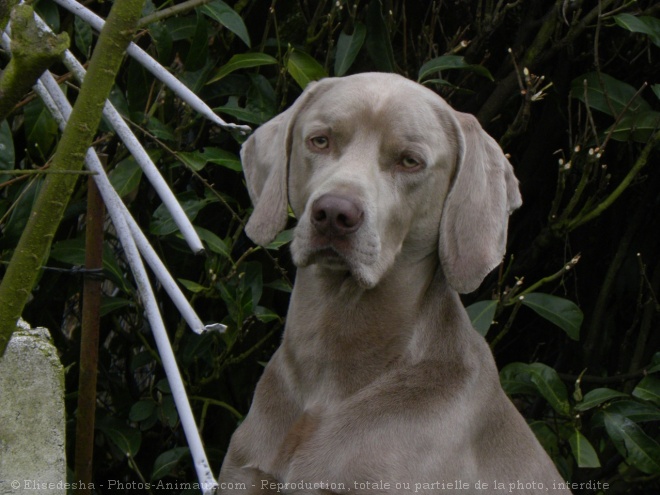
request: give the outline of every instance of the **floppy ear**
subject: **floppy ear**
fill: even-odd
[[[256,244],[267,246],[285,227],[287,222],[288,206],[288,197],[287,190],[290,131],[297,115],[310,93],[310,88],[316,85],[312,82],[289,109],[269,121],[257,129],[242,146],[240,154],[248,190],[254,209],[245,229],[246,233]]]
[[[468,293],[476,290],[486,275],[500,263],[505,253],[508,221],[509,214],[523,203],[512,167],[499,146],[481,127],[477,120],[472,115],[455,112],[458,125],[458,151],[457,168],[452,187],[445,201],[440,228],[439,251],[442,267],[450,285],[459,293]]]

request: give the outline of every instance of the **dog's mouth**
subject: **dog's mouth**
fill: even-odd
[[[315,248],[310,252],[307,260],[307,264],[317,264],[333,270],[350,270],[350,264],[346,256],[340,252],[341,251],[331,245]]]

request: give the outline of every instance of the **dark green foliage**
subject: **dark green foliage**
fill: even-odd
[[[658,148],[660,120],[659,6],[652,0],[587,2],[365,1],[274,2],[273,10],[262,0],[218,1],[147,24],[137,41],[228,120],[259,126],[291,103],[310,79],[374,70],[399,72],[434,89],[459,110],[474,113],[511,156],[526,204],[511,218],[508,255],[501,269],[465,300],[477,328],[491,342],[504,384],[565,476],[576,484],[593,480],[610,483],[607,493],[652,494],[660,488],[660,301],[660,176]],[[198,336],[190,332],[163,292],[158,295],[212,465],[217,472],[230,435],[248,409],[256,379],[278,343],[294,273],[285,247],[291,235],[287,231],[268,249],[256,248],[241,231],[250,209],[238,158],[241,138],[215,128],[182,103],[134,61],[126,62],[111,99],[129,119],[188,213],[208,249],[205,256],[191,255],[157,198],[113,134],[100,134],[96,149],[107,154],[114,183],[171,271],[185,289],[203,320],[228,324],[228,333]],[[106,295],[103,308],[98,393],[99,401],[95,465],[98,484],[109,479],[157,483],[195,480],[187,448],[150,333],[111,228],[106,235]],[[0,128],[0,262],[9,260],[41,178],[8,176],[1,171],[46,167],[58,138],[40,103],[26,100]],[[68,369],[69,420],[74,432],[81,277],[75,273],[45,269],[24,317],[32,324],[50,327]],[[60,230],[47,267],[66,268],[82,264],[81,222],[85,195],[81,184]],[[42,0],[37,7],[75,41],[73,48],[84,61],[96,39],[84,24]],[[92,2],[90,6],[105,16],[107,4]],[[162,9],[157,1],[148,5],[145,15]]]

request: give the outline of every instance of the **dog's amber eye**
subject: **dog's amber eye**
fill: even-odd
[[[310,137],[310,142],[315,148],[320,149],[324,149],[328,148],[329,144],[329,140],[327,137],[323,136],[315,136],[311,138]]]
[[[420,163],[412,157],[407,156],[402,158],[401,163],[402,164],[404,168],[411,169],[416,167],[420,165]]]

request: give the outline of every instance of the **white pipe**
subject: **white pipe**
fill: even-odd
[[[127,53],[139,62],[157,78],[165,84],[193,109],[217,125],[227,129],[235,129],[245,134],[251,131],[250,126],[227,123],[216,114],[194,93],[174,76],[165,69],[148,54],[132,42],[127,49]],[[92,26],[95,30],[100,32],[105,22],[103,19],[79,3],[74,0],[53,0],[58,4],[76,15]]]
[[[110,102],[106,101],[103,113],[126,147],[132,155],[163,202],[193,253],[198,254],[204,251],[204,247],[192,224],[170,188],[147,153],[121,116]],[[84,68],[68,49],[64,56],[64,62],[81,84],[84,79],[86,72]],[[48,25],[35,13],[35,19],[40,29],[48,32],[52,32]]]
[[[168,380],[190,450],[203,493],[210,495],[215,492],[218,485],[208,462],[195,420],[167,333],[159,311],[157,302],[146,271],[122,209],[122,203],[104,172],[103,166],[91,147],[86,154],[86,164],[89,170],[95,172],[94,178],[110,215],[125,252],[126,258],[132,270],[145,310]],[[61,127],[65,127],[72,107],[50,73],[46,72],[35,87],[36,90]]]

